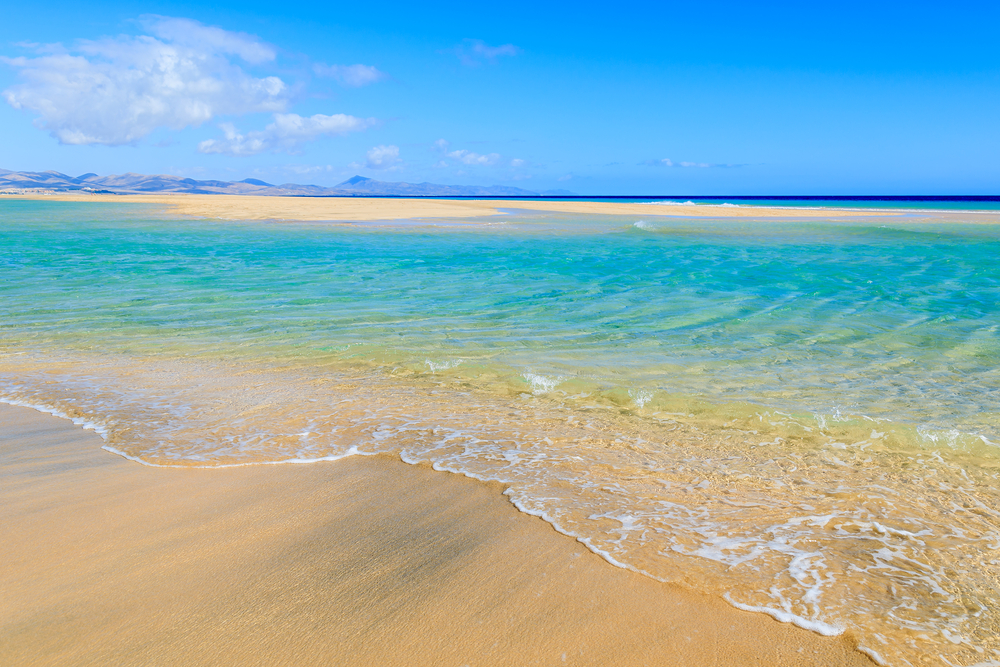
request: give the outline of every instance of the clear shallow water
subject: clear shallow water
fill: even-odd
[[[972,664],[1000,658],[998,598],[1000,531],[1000,370],[1000,225],[962,223],[958,213],[842,221],[774,222],[520,214],[463,225],[283,225],[170,220],[145,207],[0,200],[0,391],[6,399],[54,408],[104,426],[110,448],[145,462],[163,465],[212,465],[335,458],[351,452],[393,451],[407,460],[510,484],[511,500],[582,539],[613,562],[705,590],[825,632],[847,629],[890,664]]]

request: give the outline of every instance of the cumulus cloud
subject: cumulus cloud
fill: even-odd
[[[491,46],[478,39],[465,39],[462,43],[451,50],[459,59],[463,65],[474,67],[486,63],[495,63],[500,56],[514,56],[521,53],[521,49],[513,44],[506,44],[498,46]]]
[[[442,155],[442,159],[435,164],[435,168],[445,168],[456,164],[472,166],[494,166],[502,164],[506,164],[515,169],[526,167],[528,164],[526,160],[515,158],[508,161],[498,153],[481,154],[465,149],[450,150],[450,143],[442,138],[432,144],[432,150]]]
[[[38,49],[35,57],[2,58],[3,62],[19,71],[20,83],[2,92],[11,107],[37,112],[36,127],[47,130],[63,144],[91,144],[116,145],[133,144],[158,128],[180,129],[200,125],[220,115],[284,111],[287,105],[287,85],[276,76],[254,77],[243,70],[238,61],[256,65],[275,60],[275,48],[253,36],[204,25],[189,19],[148,16],[139,20],[148,34],[79,41],[72,50],[57,46]]]
[[[333,78],[342,85],[349,87],[362,87],[386,79],[388,75],[371,66],[361,64],[349,65],[327,65],[318,63],[313,66],[314,72],[319,76]]]
[[[304,143],[328,135],[340,135],[366,129],[377,123],[375,119],[363,119],[343,114],[325,115],[321,114],[305,117],[292,113],[286,114],[274,114],[274,122],[268,125],[261,131],[252,131],[245,134],[240,134],[232,124],[224,123],[219,126],[224,131],[224,138],[207,140],[200,143],[198,147],[199,152],[209,154],[225,154],[235,156],[247,156],[267,152],[284,152],[293,153]]]
[[[745,166],[746,165],[739,164],[696,163],[687,161],[675,162],[667,158],[653,159],[639,163],[640,165],[651,166],[679,168],[733,168]]]
[[[452,151],[447,153],[448,157],[461,163],[466,165],[487,166],[491,166],[496,164],[500,161],[501,157],[498,153],[480,154],[463,149]]]
[[[145,16],[140,19],[140,23],[155,36],[174,44],[186,46],[196,49],[209,49],[219,53],[235,55],[249,63],[256,64],[272,61],[277,57],[275,49],[252,35],[228,31],[212,26],[206,26],[192,19],[164,17],[160,16]]]
[[[352,163],[350,166],[354,168],[359,168],[363,167],[375,170],[387,170],[392,171],[400,168],[399,148],[394,145],[380,145],[372,148],[367,152],[367,160],[363,163]]]

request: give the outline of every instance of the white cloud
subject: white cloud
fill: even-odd
[[[452,50],[464,65],[473,67],[478,66],[486,62],[494,64],[499,56],[514,56],[521,53],[521,49],[513,44],[506,44],[498,46],[491,46],[478,39],[466,39]]]
[[[497,164],[502,157],[497,153],[483,154],[479,154],[466,150],[456,150],[447,153],[447,156],[462,163],[467,165],[490,166]]]
[[[444,139],[439,139],[432,144],[432,150],[442,154],[442,158],[434,166],[439,169],[452,166],[456,163],[471,166],[495,166],[504,163],[514,168],[521,168],[527,166],[527,161],[516,158],[506,161],[503,156],[498,153],[481,154],[464,149],[450,150],[450,143]]]
[[[150,34],[79,41],[74,49],[47,46],[37,57],[2,58],[3,62],[18,70],[22,82],[2,92],[11,107],[37,112],[36,127],[47,130],[63,144],[131,145],[161,127],[176,129],[200,125],[219,115],[283,111],[287,105],[287,85],[275,75],[259,78],[246,73],[234,60],[257,65],[275,60],[275,48],[248,34],[231,32],[186,19],[153,16],[141,18],[140,23]]]
[[[468,40],[472,50],[476,54],[488,59],[495,59],[496,57],[505,55],[509,56],[513,56],[520,53],[520,49],[512,44],[507,44],[496,47],[491,47],[481,40]]]
[[[154,35],[168,42],[200,50],[209,49],[219,53],[235,55],[249,63],[256,64],[273,61],[277,55],[274,47],[262,42],[252,35],[227,31],[213,26],[206,26],[194,20],[188,19],[157,16],[143,16],[139,22]]]
[[[668,158],[646,160],[639,165],[681,168],[733,168],[747,166],[743,164],[728,164],[706,163],[700,163],[685,161],[675,162]]]
[[[363,166],[370,169],[379,170],[394,170],[399,168],[400,159],[399,156],[399,148],[394,145],[380,145],[370,149],[367,153],[367,157],[366,161],[363,165],[354,163],[350,166],[355,167]]]
[[[557,181],[561,182],[565,182],[570,180],[574,177],[570,174],[566,174],[568,175],[564,175],[557,178]]]
[[[225,139],[214,139],[201,142],[198,147],[199,152],[228,154],[234,156],[246,156],[258,154],[262,152],[294,152],[301,144],[326,135],[340,135],[366,129],[377,123],[375,119],[363,119],[343,114],[326,115],[318,114],[308,117],[291,114],[274,114],[274,122],[266,126],[264,130],[240,134],[232,124],[226,123],[219,125],[225,135]]]
[[[313,66],[314,72],[319,76],[333,78],[343,85],[350,87],[359,87],[371,84],[386,79],[388,75],[371,66],[361,64],[349,65],[327,65],[318,63]]]

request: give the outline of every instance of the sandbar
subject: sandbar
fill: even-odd
[[[871,666],[850,635],[824,637],[613,566],[541,520],[520,513],[503,497],[501,487],[383,457],[354,457],[332,462],[211,469],[150,468],[100,450],[103,441],[94,433],[32,409],[0,406],[0,665],[346,665],[373,666],[648,665]]]
[[[407,219],[439,219],[480,217],[501,215],[501,210],[517,210],[596,215],[628,215],[718,218],[796,218],[867,217],[898,214],[899,212],[769,207],[743,207],[655,204],[553,200],[458,200],[423,198],[305,197],[234,195],[157,194],[149,195],[66,194],[4,195],[13,199],[161,204],[174,214],[225,220],[344,221],[369,221]]]

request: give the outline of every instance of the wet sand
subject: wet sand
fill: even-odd
[[[368,221],[402,219],[438,219],[494,216],[511,209],[584,214],[666,216],[719,218],[796,218],[867,217],[897,214],[893,212],[854,211],[850,210],[697,206],[551,200],[455,200],[420,198],[406,199],[347,197],[282,197],[278,196],[166,194],[150,195],[65,195],[33,195],[10,195],[9,198],[126,203],[146,203],[167,205],[171,213],[216,219],[241,220],[332,221]]]
[[[827,638],[612,566],[540,520],[517,512],[495,486],[385,458],[356,457],[330,463],[255,466],[225,469],[166,469],[141,466],[101,450],[101,438],[66,421],[24,408],[0,405],[0,624],[0,664],[9,665],[496,665],[788,665],[871,666],[849,636]]]

